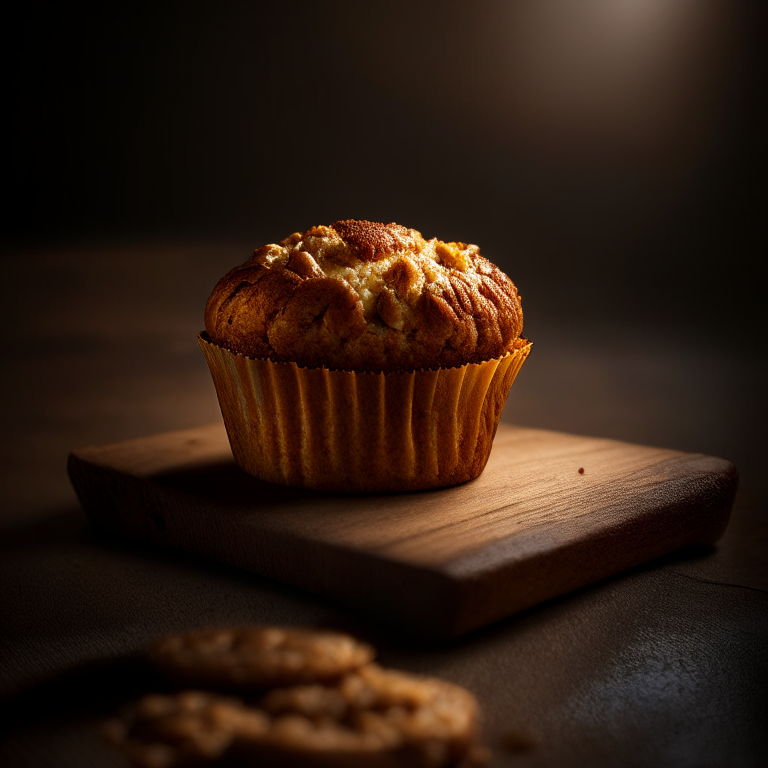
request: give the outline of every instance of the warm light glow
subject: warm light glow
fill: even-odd
[[[508,130],[551,152],[552,142],[587,143],[594,149],[607,144],[624,152],[655,152],[665,144],[698,134],[709,121],[706,115],[694,115],[709,108],[710,83],[700,75],[711,63],[718,13],[716,4],[691,0],[588,0],[576,3],[565,0],[542,0],[534,3],[493,5],[485,21],[488,46],[496,52],[497,69],[491,81],[480,82],[484,100],[494,100]]]

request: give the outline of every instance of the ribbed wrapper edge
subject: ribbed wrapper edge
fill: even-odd
[[[531,343],[498,359],[459,367],[375,373],[300,367],[294,363],[249,358],[215,345],[202,333],[197,338],[211,372],[235,461],[243,471],[271,483],[328,492],[356,493],[422,490],[459,484],[478,477],[487,463],[497,426],[512,383],[530,351]]]

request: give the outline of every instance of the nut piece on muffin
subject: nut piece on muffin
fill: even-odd
[[[392,223],[347,220],[312,228],[256,250],[250,259],[224,276],[213,289],[205,311],[205,328],[211,341],[237,354],[306,366],[353,371],[388,371],[457,366],[498,358],[526,343],[521,338],[523,319],[520,297],[513,282],[499,269],[480,255],[478,246],[423,238],[420,232]]]

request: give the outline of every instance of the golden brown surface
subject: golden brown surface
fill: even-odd
[[[147,694],[119,718],[110,719],[104,726],[104,734],[108,741],[123,751],[134,764],[143,768],[167,768],[218,762],[232,745],[236,732],[265,731],[269,720],[260,710],[244,710],[241,700],[201,691],[185,691],[174,695]]]
[[[154,663],[171,678],[187,685],[247,689],[322,682],[335,679],[372,661],[375,653],[370,646],[342,633],[307,629],[286,629],[274,627],[244,627],[202,630],[160,638],[149,651]]]
[[[477,702],[467,690],[442,680],[412,675],[368,665],[332,684],[276,688],[257,699],[226,698],[218,694],[191,690],[174,695],[146,695],[120,718],[108,722],[106,736],[138,765],[148,768],[167,768],[232,758],[264,766],[370,766],[374,768],[441,768],[454,764],[472,748],[476,734]]]
[[[295,233],[280,243],[259,247],[248,261],[232,270],[217,283],[208,301],[205,314],[206,331],[212,342],[247,356],[355,371],[377,371],[456,366],[500,357],[520,344],[523,317],[519,294],[510,278],[480,255],[477,245],[424,239],[419,232],[398,225],[348,220]]]

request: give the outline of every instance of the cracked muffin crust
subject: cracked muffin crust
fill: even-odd
[[[459,366],[500,357],[526,343],[521,337],[523,318],[520,297],[513,282],[503,272],[480,255],[478,246],[423,238],[418,231],[395,224],[348,220],[295,233],[280,243],[259,247],[248,261],[232,270],[216,284],[205,309],[205,328],[211,341],[233,352],[279,362],[352,371],[387,371]]]

